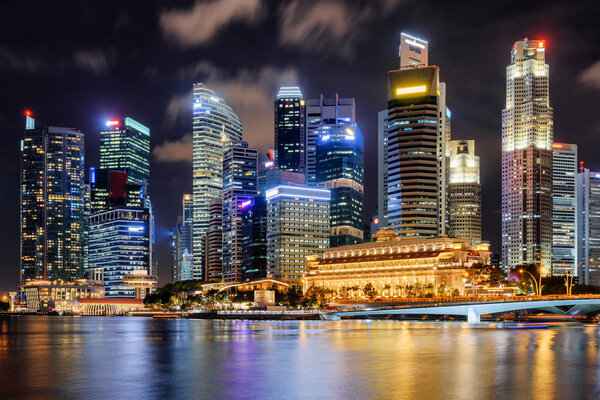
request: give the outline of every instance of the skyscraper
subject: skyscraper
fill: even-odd
[[[264,278],[266,277],[267,255],[267,213],[265,195],[264,193],[260,193],[249,202],[241,205],[242,213],[242,262],[243,268],[242,281],[249,281]]]
[[[275,167],[283,171],[298,172],[296,173],[306,174],[305,133],[305,103],[302,93],[298,87],[282,87],[279,91],[274,105],[275,125]]]
[[[471,247],[481,243],[481,199],[480,166],[479,157],[475,155],[475,140],[451,140],[450,145],[449,176],[448,185],[449,231],[449,237],[462,238],[469,240]]]
[[[401,33],[401,43],[399,49],[400,65],[400,69],[416,68],[428,66],[428,42],[405,33]]]
[[[577,237],[577,261],[579,268],[578,274],[580,283],[587,284],[600,285],[600,173],[596,172],[592,172],[588,169],[585,169],[577,175],[578,206]]]
[[[450,137],[450,111],[446,106],[445,84],[439,81],[439,68],[435,66],[425,66],[398,70],[389,72],[387,124],[387,225],[404,237],[432,237],[446,235],[447,225],[446,201],[447,181],[447,148]]]
[[[378,185],[377,204],[377,218],[378,224],[376,224],[378,228],[382,228],[387,227],[388,209],[388,130],[387,132],[388,117],[387,110],[378,111],[378,150],[377,154],[378,160],[378,170],[377,181]]]
[[[194,279],[202,279],[205,273],[203,269],[205,261],[204,248],[210,217],[209,202],[214,198],[222,196],[222,186],[223,140],[242,140],[242,123],[229,105],[214,92],[201,83],[193,85],[193,201],[194,205],[193,240],[193,252],[194,260],[193,275]]]
[[[212,199],[209,203],[209,221],[208,230],[205,236],[206,244],[206,252],[204,274],[203,280],[210,282],[215,282],[222,281],[223,272],[222,261],[223,239],[223,202],[221,197]]]
[[[335,98],[326,99],[321,93],[320,99],[307,99],[305,111],[306,113],[305,121],[306,129],[306,184],[313,187],[316,183],[316,153],[317,139],[320,131],[326,126],[334,127],[339,125],[348,124],[352,124],[356,122],[355,111],[355,98],[340,98],[336,93]]]
[[[506,106],[502,113],[502,259],[504,268],[510,268],[523,264],[534,263],[540,265],[544,275],[550,274],[552,262],[552,156],[553,130],[553,110],[549,104],[549,68],[545,61],[545,46],[543,41],[525,39],[516,42],[511,49],[511,61],[507,68],[506,93]]]
[[[242,256],[243,237],[242,230],[242,214],[243,208],[251,204],[254,197],[258,194],[257,181],[258,154],[257,150],[248,148],[248,143],[241,141],[227,141],[225,145],[225,149],[223,161],[223,204],[222,208],[223,216],[223,250],[222,254],[223,282],[241,282],[243,273]]]
[[[266,191],[267,213],[267,276],[290,283],[300,284],[300,280],[306,269],[306,256],[320,253],[329,246],[329,203],[331,198],[329,190],[302,186],[280,185]]]
[[[107,130],[100,132],[100,169],[112,170],[115,171],[120,170],[127,173],[128,181],[144,186],[149,184],[150,170],[150,129],[129,117],[106,121]]]
[[[24,137],[21,143],[21,201],[20,212],[21,230],[20,251],[21,267],[20,280],[22,285],[28,280],[43,279],[68,281],[81,276],[83,267],[84,189],[84,134],[77,129],[48,126],[34,119],[29,111],[26,112]]]
[[[319,187],[323,187],[330,190],[331,195],[330,210],[330,246],[335,247],[362,243],[364,239],[363,222],[364,187],[364,140],[357,123],[336,124],[332,125],[324,124],[319,128],[316,146],[316,182]]]
[[[576,186],[577,170],[577,145],[562,143],[553,143],[553,172],[552,193],[553,199],[552,222],[552,275],[562,275],[568,273],[574,273],[577,259],[576,247],[577,239],[576,235],[577,217],[577,190]]]
[[[193,261],[192,250],[192,242],[193,204],[191,198],[191,194],[184,194],[182,201],[182,210],[180,215],[178,215],[176,224],[173,230],[172,259],[173,261],[173,282],[188,280],[192,279],[192,265]]]
[[[134,275],[140,272],[144,275],[151,275],[152,253],[151,245],[152,237],[148,233],[151,228],[151,219],[147,208],[117,208],[112,209],[94,214],[89,217],[90,230],[89,235],[89,266],[92,277],[97,280],[101,280],[105,288],[105,297],[135,297],[135,288],[125,284],[124,280],[129,276]]]

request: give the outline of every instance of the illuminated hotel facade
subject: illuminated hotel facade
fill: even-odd
[[[75,278],[81,277],[83,265],[84,193],[84,134],[77,129],[48,126],[34,119],[28,110],[25,120],[25,132],[21,144],[21,148],[20,239],[20,281],[23,286],[27,281],[40,279],[69,281]]]
[[[193,270],[192,274],[194,279],[202,279],[205,275],[204,267],[205,259],[205,244],[210,215],[209,202],[213,199],[222,196],[223,182],[222,170],[223,166],[223,141],[228,140],[242,140],[242,122],[229,105],[214,92],[201,83],[193,84],[193,98],[192,102],[193,122],[193,193],[192,197],[194,206],[193,211]]]
[[[305,272],[307,256],[320,253],[329,246],[329,206],[331,198],[329,190],[303,186],[279,185],[266,191],[267,213],[267,276],[288,283],[300,283],[302,276]]]
[[[519,265],[533,263],[540,265],[543,275],[551,274],[552,258],[552,171],[553,111],[549,102],[549,67],[545,60],[545,45],[543,41],[525,39],[516,42],[511,49],[511,61],[506,70],[506,106],[502,113],[502,264],[505,270]]]
[[[479,157],[475,155],[475,140],[452,140],[450,144],[448,191],[449,229],[449,237],[468,239],[471,246],[478,245],[481,241],[481,195],[480,172],[480,162]]]
[[[577,256],[576,252],[578,207],[577,200],[577,190],[576,186],[578,161],[577,150],[577,145],[564,143],[553,143],[553,172],[552,193],[553,199],[552,222],[552,275],[574,274]]]
[[[363,290],[367,284],[371,284],[376,292],[376,297],[406,297],[411,289],[417,286],[435,288],[436,292],[444,291],[444,294],[449,295],[456,290],[461,294],[465,293],[464,283],[471,266],[477,263],[489,264],[489,245],[483,244],[472,247],[467,240],[456,238],[400,238],[393,231],[381,230],[375,236],[390,232],[394,235],[386,235],[385,239],[374,242],[326,249],[322,254],[308,257],[303,286],[305,291],[314,286],[332,290],[334,298],[365,297]]]
[[[281,87],[277,95],[274,106],[275,130],[275,168],[285,171],[295,172],[302,174],[306,174],[305,129],[305,102],[301,91],[299,87]]]

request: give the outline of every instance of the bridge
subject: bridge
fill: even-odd
[[[323,318],[327,320],[339,320],[343,318],[360,317],[368,318],[374,316],[407,315],[443,315],[466,316],[469,323],[477,323],[481,321],[481,315],[512,312],[522,310],[533,310],[571,316],[594,314],[600,312],[600,298],[588,299],[571,299],[522,301],[484,301],[466,304],[449,304],[410,306],[404,306],[389,308],[367,308],[322,314]]]

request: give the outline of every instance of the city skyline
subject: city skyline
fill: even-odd
[[[142,91],[126,101],[109,98],[93,107],[85,106],[84,116],[78,114],[77,106],[71,107],[51,104],[40,99],[19,95],[17,102],[8,102],[1,117],[10,130],[10,142],[1,154],[6,175],[11,175],[10,161],[18,154],[16,146],[11,147],[23,134],[22,108],[31,107],[35,117],[54,125],[78,127],[86,133],[86,168],[97,163],[93,156],[98,147],[98,134],[101,130],[103,122],[118,115],[130,115],[151,128],[153,132],[161,131],[151,144],[153,148],[153,170],[162,169],[157,177],[153,174],[153,202],[157,203],[158,215],[157,222],[162,232],[158,232],[160,276],[163,284],[169,276],[169,258],[165,250],[169,235],[164,232],[170,228],[175,215],[179,211],[170,197],[181,199],[181,195],[191,190],[191,166],[174,146],[178,143],[185,143],[185,124],[179,122],[179,128],[164,129],[165,123],[138,105],[135,98],[147,105]],[[493,99],[494,107],[489,106],[482,115],[473,116],[474,111],[482,108],[475,99],[463,94],[463,87],[469,93],[469,82],[456,76],[461,69],[461,46],[446,38],[433,34],[428,34],[426,28],[411,29],[410,23],[403,27],[394,22],[389,28],[394,33],[384,49],[377,48],[378,56],[384,58],[386,66],[378,65],[379,73],[363,72],[368,81],[381,81],[386,71],[396,68],[399,31],[408,31],[428,40],[430,51],[430,65],[441,65],[444,80],[448,83],[448,100],[453,112],[453,137],[475,139],[482,159],[491,160],[482,164],[483,210],[485,224],[483,228],[483,240],[491,240],[495,252],[499,252],[499,161],[499,149],[489,143],[499,143],[501,129],[484,129],[485,135],[477,131],[479,123],[487,118],[495,118],[493,126],[499,128],[498,103],[502,103],[503,91],[504,80],[498,71],[508,64],[507,54],[511,43],[525,37],[542,38],[535,28],[523,27],[523,34],[505,33],[501,42],[486,45],[499,53],[487,61],[493,68],[495,77],[480,95],[484,99]],[[593,74],[582,74],[594,61],[590,54],[587,62],[579,61],[572,74],[566,73],[569,69],[560,58],[571,53],[565,48],[566,38],[554,40],[550,34],[541,32],[549,50],[551,105],[558,113],[568,117],[556,117],[555,140],[579,144],[581,151],[581,157],[592,171],[599,170],[599,161],[592,152],[594,141],[593,128],[597,121],[572,121],[573,111],[569,115],[567,101],[572,94],[566,92],[568,87],[586,88],[577,83],[578,79],[593,78]],[[357,120],[365,137],[366,151],[365,160],[372,160],[366,163],[365,180],[365,193],[376,192],[376,166],[373,160],[377,133],[376,112],[384,107],[385,85],[380,83],[381,88],[377,97],[363,87],[338,81],[329,86],[320,82],[316,76],[310,74],[310,69],[305,66],[305,73],[299,70],[295,78],[283,83],[292,85],[299,84],[305,98],[315,98],[320,92],[329,97],[338,92],[343,97],[355,97],[357,101]],[[0,272],[1,289],[5,290],[16,285],[18,267],[13,260],[17,261],[17,253],[8,244],[4,251],[10,256]],[[244,127],[244,140],[248,140],[251,146],[264,150],[272,136],[271,132],[259,132],[252,128],[246,129],[247,124],[241,116]],[[221,77],[222,83],[214,85],[214,90],[228,103],[234,101],[235,93],[226,89],[228,77]],[[3,52],[4,65],[8,65],[17,75],[34,75],[38,80],[48,73],[35,73],[28,70],[27,64],[22,64],[22,71],[16,72],[13,64],[6,63],[8,53]],[[101,81],[119,75],[110,66],[104,75],[92,75],[92,80]],[[10,212],[1,216],[9,224],[4,242],[10,239],[11,226],[17,225]],[[374,196],[367,194],[365,210],[367,220],[375,204]],[[7,192],[5,200],[8,210],[14,209],[18,204]],[[202,79],[202,75],[197,75],[193,78],[175,85],[181,87]],[[13,188],[14,177],[5,177],[3,173],[2,184]],[[191,120],[191,110],[180,112],[181,120]],[[594,92],[582,90],[580,94],[594,100]],[[173,103],[163,94],[158,91],[154,96],[169,100],[166,109]],[[174,190],[173,182],[179,173],[179,189]],[[200,71],[207,76],[211,74],[206,65]],[[578,130],[588,133],[577,136],[571,133]],[[265,91],[274,100],[275,90]],[[471,43],[477,47],[478,39],[470,37]],[[174,191],[173,195],[161,195],[167,191]],[[229,79],[235,82],[241,78],[233,76]],[[469,71],[473,73],[478,70],[473,66]],[[580,129],[586,122],[589,129]],[[272,119],[272,113],[262,117]],[[175,160],[184,161],[178,163],[166,162]],[[568,79],[560,73],[562,67],[563,74],[569,75]],[[233,102],[234,112],[239,112]],[[73,86],[70,92],[78,92]],[[369,101],[378,102],[376,107]],[[560,38],[561,32],[553,34]],[[95,97],[91,91],[88,98]],[[564,89],[556,90],[555,85]],[[168,120],[166,111],[163,118]],[[257,126],[250,121],[249,126]],[[111,112],[106,108],[114,108]]]

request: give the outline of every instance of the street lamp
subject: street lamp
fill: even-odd
[[[537,295],[540,296],[542,295],[541,276],[541,267],[540,269],[540,273],[539,282],[538,284],[538,280],[529,272],[521,268],[520,270],[519,268],[519,272],[522,273],[524,272],[528,274],[533,278],[536,288]]]
[[[567,270],[565,278],[566,281],[567,295],[572,295],[572,291],[574,275],[575,271],[584,263],[588,260],[583,260],[577,264],[572,273],[573,274],[569,274],[569,271]],[[589,258],[589,262],[594,262],[594,258]]]

